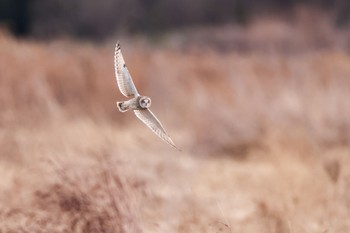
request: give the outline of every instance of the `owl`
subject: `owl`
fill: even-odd
[[[125,96],[130,98],[129,100],[117,102],[117,106],[120,112],[125,112],[129,110],[134,111],[135,115],[155,133],[159,137],[173,147],[179,150],[165,130],[161,123],[156,117],[150,110],[149,108],[151,105],[151,98],[139,94],[134,84],[130,74],[126,66],[123,56],[121,52],[121,47],[118,41],[115,48],[114,62],[116,79],[120,92]]]

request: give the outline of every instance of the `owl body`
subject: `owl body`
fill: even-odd
[[[134,98],[129,100],[117,102],[118,110],[121,112],[125,112],[131,109],[137,109],[137,102],[136,98]]]
[[[124,112],[130,110],[130,109],[135,110],[143,110],[149,108],[151,104],[151,100],[149,97],[145,96],[138,96],[136,97],[125,101],[117,102],[117,104],[119,111]]]

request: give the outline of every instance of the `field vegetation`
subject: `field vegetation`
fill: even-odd
[[[114,40],[100,44],[67,40],[56,40],[49,42],[16,39],[2,31],[0,35],[0,147],[0,232],[184,232],[193,233],[234,232],[325,233],[350,231],[350,62],[348,32],[337,30],[321,20],[318,26],[301,22],[295,24],[268,19],[251,24],[246,29],[234,27],[203,28],[192,31],[173,32],[167,37],[155,40],[136,38],[121,38],[122,48],[129,69],[140,92],[153,98],[152,108],[182,152],[174,150],[155,136],[130,112],[121,115],[114,102],[124,99],[117,89],[113,67]]]

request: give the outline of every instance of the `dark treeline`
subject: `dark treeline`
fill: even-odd
[[[5,25],[17,35],[31,35],[45,37],[50,37],[60,35],[67,35],[90,38],[103,38],[115,32],[138,33],[158,32],[171,29],[199,25],[229,23],[247,23],[251,18],[265,14],[283,13],[291,14],[295,6],[299,4],[305,4],[334,12],[336,16],[335,21],[336,25],[345,25],[349,22],[350,0],[261,0],[257,1],[251,0],[131,0],[102,0],[98,1],[76,0],[65,1],[61,0],[0,0],[0,25]]]

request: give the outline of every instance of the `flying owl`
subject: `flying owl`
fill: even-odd
[[[123,56],[121,52],[121,48],[119,42],[116,44],[115,51],[114,62],[116,78],[119,89],[122,94],[127,97],[132,98],[125,101],[117,102],[117,104],[119,111],[124,112],[129,110],[133,110],[136,116],[145,124],[159,137],[170,145],[179,150],[165,130],[161,123],[156,117],[149,109],[151,105],[151,100],[149,97],[140,95],[137,90],[134,84],[130,74],[126,66]]]

